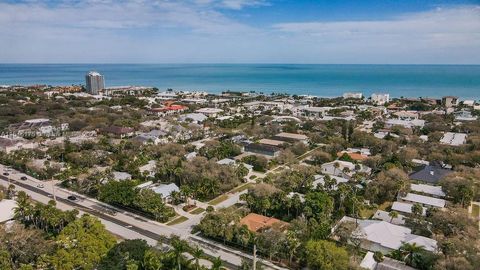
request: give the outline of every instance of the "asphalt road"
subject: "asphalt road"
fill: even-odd
[[[57,201],[65,204],[82,211],[83,212],[88,213],[99,218],[110,222],[118,225],[142,235],[155,240],[161,239],[164,236],[148,230],[146,230],[131,224],[118,219],[114,217],[96,210],[86,207],[74,201],[70,200],[57,196],[56,197]],[[5,176],[0,175],[0,179],[10,182],[10,183],[23,188],[30,191],[53,199],[52,194],[48,192],[41,188],[38,188],[22,182],[21,180],[15,180]],[[238,266],[228,261],[223,260],[223,265],[229,269],[238,269]],[[78,199],[82,199],[80,198],[77,196]]]

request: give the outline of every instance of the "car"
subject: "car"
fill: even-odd
[[[72,201],[78,200],[77,199],[77,197],[73,195],[71,195],[66,198]]]
[[[9,176],[9,173],[8,172],[4,172],[3,175],[5,176]]]
[[[43,184],[39,184],[38,183],[37,188],[44,188],[44,185]]]
[[[24,181],[28,180],[29,179],[25,176],[22,176],[20,179]]]

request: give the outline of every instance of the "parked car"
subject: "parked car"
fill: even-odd
[[[29,179],[25,176],[22,176],[20,179],[24,181],[28,180]]]
[[[3,175],[5,176],[9,176],[9,173],[8,172],[4,172]]]

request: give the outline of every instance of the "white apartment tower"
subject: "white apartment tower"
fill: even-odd
[[[87,92],[93,95],[98,95],[99,91],[105,89],[104,76],[99,73],[94,71],[90,71],[86,76],[86,88]]]

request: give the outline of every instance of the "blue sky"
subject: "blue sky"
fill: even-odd
[[[267,63],[322,63],[443,64],[480,64],[480,5],[478,1],[368,0],[329,1],[325,0],[111,0],[67,0],[45,1],[38,0],[0,1],[0,63]]]

